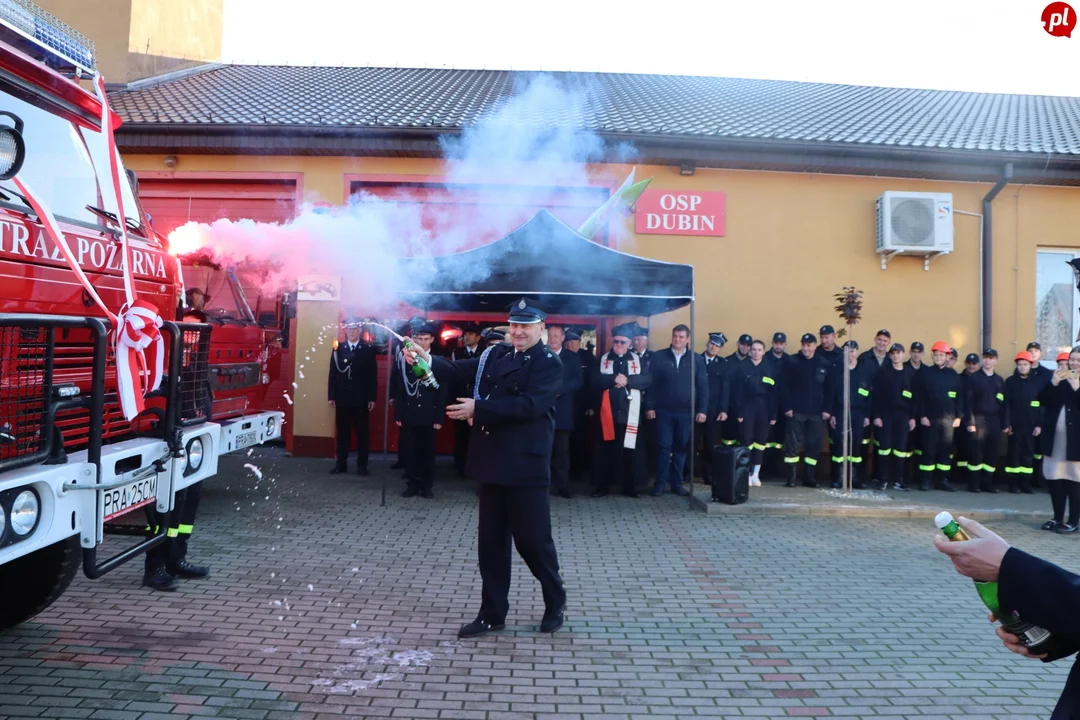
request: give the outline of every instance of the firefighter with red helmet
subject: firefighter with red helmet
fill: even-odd
[[[950,491],[954,489],[947,478],[952,469],[951,459],[954,431],[960,424],[962,416],[962,403],[960,378],[955,371],[945,366],[951,349],[947,343],[938,340],[931,347],[933,366],[919,372],[916,393],[916,416],[925,433],[925,445],[919,467],[920,475],[920,488],[932,486],[933,478],[937,475],[940,489]]]

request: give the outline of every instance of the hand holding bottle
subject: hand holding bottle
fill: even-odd
[[[939,551],[949,556],[959,573],[975,580],[986,581],[997,581],[1001,563],[1010,546],[1006,541],[977,522],[961,517],[956,523],[972,539],[959,541],[951,541],[943,535],[936,535],[935,545]]]
[[[1022,656],[1040,660],[1047,657],[1048,653],[1036,654],[1032,654],[1027,647],[1023,645],[1020,638],[1004,629],[1004,627],[1000,626],[996,628],[996,633],[1008,650],[1014,653]],[[988,616],[989,622],[994,623],[1000,620],[992,611]]]

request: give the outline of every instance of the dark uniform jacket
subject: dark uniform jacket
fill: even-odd
[[[738,363],[731,377],[732,414],[737,418],[744,418],[747,408],[756,401],[764,400],[770,422],[776,419],[778,405],[777,384],[772,374],[774,366],[763,359],[756,367],[751,360]]]
[[[920,363],[919,367],[917,368],[913,366],[910,360],[908,360],[903,363],[905,367],[909,367],[917,374],[924,370],[929,366],[925,363]]]
[[[960,376],[954,371],[944,367],[928,366],[918,374],[916,410],[916,418],[927,418],[931,420],[962,417],[963,396]]]
[[[868,363],[872,363],[873,366],[879,369],[890,363],[887,352],[883,358],[879,359],[875,352],[874,348],[870,348],[859,355],[858,360],[859,364]]]
[[[580,362],[578,354],[564,348],[557,354],[562,364],[563,376],[556,401],[555,416],[557,430],[573,431],[575,423],[575,404],[578,392],[584,387],[584,372]]]
[[[878,371],[874,369],[873,364],[857,363],[855,368],[850,370],[850,401],[853,415],[869,417],[871,399],[873,383]],[[844,372],[842,363],[832,365],[826,380],[825,396],[825,411],[831,415],[839,418],[843,418],[843,378]]]
[[[749,359],[749,355],[741,355],[736,351],[727,357],[728,362],[741,362]]]
[[[648,372],[649,370],[655,353],[651,349],[646,349],[644,352],[639,354],[639,359],[641,363],[643,372]]]
[[[708,379],[709,401],[707,413],[708,419],[715,422],[721,412],[727,412],[730,401],[730,391],[728,379],[730,372],[735,366],[718,355],[711,359],[707,358],[703,352],[702,357],[704,362]]]
[[[627,425],[630,402],[628,395],[625,389],[614,387],[614,381],[616,376],[620,374],[626,375],[628,382],[626,388],[631,389],[645,390],[651,386],[653,380],[648,372],[642,372],[634,376],[628,373],[628,365],[632,357],[630,351],[620,357],[613,351],[609,351],[605,356],[613,361],[613,373],[609,375],[600,373],[600,361],[593,370],[591,385],[599,390],[594,409],[599,413],[603,398],[603,393],[608,392],[614,425]],[[639,420],[643,419],[644,411],[644,397],[641,416]]]
[[[1056,386],[1048,382],[1040,393],[1040,400],[1044,415],[1044,431],[1041,435],[1043,456],[1053,455],[1057,423],[1063,407],[1065,409],[1066,435],[1067,440],[1066,459],[1071,462],[1080,461],[1080,399],[1080,392],[1073,391],[1067,380],[1063,380]]]
[[[1012,427],[1016,433],[1030,434],[1035,428],[1043,426],[1041,404],[1039,397],[1042,387],[1042,383],[1030,373],[1025,377],[1016,371],[1004,382],[1005,403],[1003,427]]]
[[[599,391],[591,386],[591,380],[594,368],[598,365],[598,360],[592,351],[582,347],[577,352],[578,357],[583,373],[584,380],[583,385],[577,395],[577,405],[579,412],[583,412],[587,409],[593,406],[595,400],[599,395]]]
[[[819,358],[829,367],[842,361],[844,352],[842,347],[838,345],[834,345],[833,349],[830,351],[818,346],[815,353],[815,357]]]
[[[1080,577],[1053,564],[1011,547],[1003,558],[999,575],[999,600],[1002,610],[1009,614],[1018,613],[1019,618],[1049,631],[1056,641],[1056,646],[1043,662],[1050,662],[1071,656],[1080,650],[1080,604]],[[1063,692],[1050,720],[1075,720],[1080,717],[1080,663],[1074,663]]]
[[[676,367],[675,355],[670,348],[655,352],[650,368],[652,380],[652,390],[645,396],[646,409],[674,412],[691,412],[691,363],[695,364],[695,414],[707,413],[709,402],[708,377],[702,357],[687,349]]]
[[[996,373],[988,375],[981,369],[970,376],[965,387],[964,422],[965,427],[975,425],[974,415],[986,415],[1000,417],[1004,414],[1005,406],[1005,381]]]
[[[451,355],[451,359],[456,361],[477,358],[481,355],[484,349],[482,342],[477,345],[471,352],[467,347],[456,348]],[[469,378],[466,382],[453,384],[454,398],[461,397],[473,397],[475,378]]]
[[[1033,379],[1037,380],[1040,386],[1040,390],[1051,381],[1054,371],[1039,364],[1033,364],[1030,373]]]
[[[496,345],[487,356],[478,388],[480,399],[476,403],[466,471],[480,483],[517,486],[547,486],[550,482],[550,467],[555,428],[555,411],[556,397],[563,380],[562,362],[541,341],[516,357],[512,345]],[[433,356],[433,369],[440,382],[463,382],[469,375],[476,376],[480,360],[453,361]]]
[[[341,407],[366,407],[368,403],[377,400],[377,371],[375,351],[372,347],[357,343],[354,349],[350,349],[348,342],[340,342],[337,349],[333,350],[329,366],[328,399]]]
[[[780,411],[785,412],[792,411],[796,413],[811,415],[820,415],[824,410],[824,388],[829,369],[828,365],[815,355],[809,359],[800,353],[793,356],[789,362],[787,371],[780,386]]]
[[[785,376],[788,371],[792,360],[792,356],[786,354],[776,355],[770,350],[763,357],[763,361],[770,364],[773,369],[773,377],[777,384],[776,392],[780,393],[783,387]]]
[[[881,367],[873,381],[871,396],[871,415],[874,420],[884,418],[894,413],[901,413],[909,419],[915,418],[917,395],[916,383],[917,373],[911,367],[903,366],[898,371],[891,362]],[[874,366],[870,363],[865,363],[869,368]]]
[[[429,427],[447,422],[445,415],[447,400],[447,384],[442,382],[436,390],[418,382],[412,367],[408,365],[400,358],[391,371],[390,380],[390,395],[394,400],[394,419],[404,425]],[[408,375],[415,394],[410,395],[402,376],[403,372]]]

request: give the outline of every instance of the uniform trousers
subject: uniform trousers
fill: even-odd
[[[932,474],[936,471],[943,479],[947,479],[947,475],[952,469],[952,456],[954,433],[953,423],[955,419],[952,415],[939,418],[930,418],[931,425],[923,428],[924,445],[923,454],[918,468],[922,472]]]
[[[1031,489],[1035,468],[1034,456],[1037,438],[1032,435],[1034,428],[1014,425],[1012,429],[1014,433],[1008,437],[1006,472],[1010,490],[1020,489],[1026,491]]]
[[[969,467],[970,463],[970,441],[969,434],[964,427],[963,432],[954,432],[954,463],[957,469],[966,471]]]
[[[800,452],[805,451],[805,462],[809,469],[817,466],[821,448],[822,424],[820,414],[814,414],[794,413],[792,417],[786,418],[784,450],[784,459],[787,464],[798,464]]]
[[[526,487],[485,484],[480,484],[478,540],[479,568],[483,584],[480,617],[493,625],[505,622],[509,607],[508,594],[511,583],[511,540],[524,561],[541,585],[546,609],[554,613],[565,605],[566,596],[559,570],[557,555],[551,532],[549,491],[546,486]]]
[[[965,430],[969,445],[969,482],[972,488],[981,484],[982,489],[988,489],[992,487],[1000,452],[1000,442],[1002,431],[1002,419],[1000,415],[986,415],[976,414],[974,418],[976,430],[973,434]]]
[[[857,468],[861,468],[863,464],[863,452],[864,440],[867,435],[867,429],[864,425],[866,417],[865,413],[859,409],[853,409],[851,414],[852,424],[850,431],[850,453],[847,457],[848,462],[852,463],[853,475],[858,476]],[[837,421],[835,429],[830,426],[831,454],[831,459],[834,471],[834,479],[839,480],[839,468],[845,459],[843,442],[844,420],[843,414],[836,416]]]
[[[552,483],[556,490],[563,491],[570,491],[570,447],[572,430],[555,430],[551,462]]]
[[[741,426],[733,414],[729,414],[728,419],[723,422],[721,429],[721,443],[728,446],[738,445],[741,441]]]
[[[904,470],[907,458],[912,454],[907,450],[910,432],[910,413],[906,410],[895,410],[883,414],[881,428],[875,427],[875,436],[877,440],[877,461],[881,467],[875,468],[877,477],[882,483],[891,481],[902,484],[904,480]]]
[[[637,492],[645,482],[644,461],[646,452],[639,433],[635,448],[625,448],[624,444],[627,425],[617,423],[614,427],[614,439],[610,441],[602,441],[595,447],[593,469],[594,482],[596,489],[606,489],[617,482],[625,493]]]
[[[468,421],[454,421],[454,466],[459,475],[464,477],[466,473],[466,466],[471,428]]]
[[[756,466],[761,464],[768,440],[770,426],[767,406],[764,399],[750,400],[740,412],[742,417],[740,441],[742,445],[750,450],[750,464]]]
[[[408,487],[423,492],[432,490],[434,476],[437,430],[431,425],[411,425],[403,424],[401,428],[401,434],[405,439],[405,468]]]
[[[147,551],[145,558],[145,568],[148,573],[163,567],[169,568],[186,559],[188,544],[194,525],[200,503],[202,486],[200,481],[176,493],[167,533],[168,539]],[[163,515],[154,510],[152,506],[147,506],[150,533],[158,534]]]
[[[369,456],[369,412],[366,405],[356,406],[344,406],[337,404],[335,408],[335,415],[337,438],[337,467],[343,471],[347,469],[347,463],[353,439],[353,430],[356,430],[358,469],[367,469]]]

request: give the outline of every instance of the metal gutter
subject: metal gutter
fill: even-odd
[[[982,262],[981,273],[983,278],[982,289],[982,347],[984,351],[993,347],[992,342],[993,252],[993,236],[992,205],[993,201],[1000,192],[1013,178],[1014,170],[1012,163],[1007,163],[1004,168],[1003,175],[983,198],[983,208],[982,237]]]

